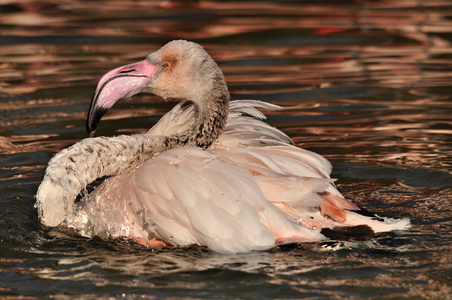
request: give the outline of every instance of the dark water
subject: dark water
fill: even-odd
[[[369,1],[265,1],[242,2],[167,1],[0,1],[0,298],[32,299],[36,297],[76,298],[148,298],[261,299],[326,298],[451,299],[452,287],[451,207],[452,167],[452,1],[439,0]],[[284,106],[283,111],[268,111],[269,122],[289,134],[298,145],[324,155],[334,163],[334,178],[340,178],[338,185],[345,195],[364,207],[383,216],[412,218],[412,231],[382,234],[365,241],[329,244],[288,246],[278,250],[226,256],[199,247],[149,250],[122,240],[87,240],[63,229],[51,229],[40,226],[34,206],[34,197],[48,161],[59,150],[87,136],[84,126],[88,105],[98,79],[107,71],[121,65],[139,60],[168,41],[177,38],[189,39],[204,45],[224,70],[234,99],[245,98],[261,99]],[[152,126],[172,105],[145,94],[117,104],[101,124],[98,135],[140,132]]]

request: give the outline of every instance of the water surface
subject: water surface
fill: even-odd
[[[447,299],[451,296],[452,268],[451,234],[452,166],[452,87],[452,1],[321,1],[255,1],[251,2],[189,1],[49,1],[0,1],[0,298],[68,297],[87,298],[160,298],[169,297],[217,299],[330,298]],[[364,241],[285,246],[277,250],[225,256],[200,247],[155,249],[150,250],[124,240],[84,239],[67,230],[39,226],[34,197],[48,161],[55,153],[87,136],[84,127],[88,105],[100,76],[115,67],[140,60],[171,39],[189,39],[202,44],[224,70],[233,99],[258,99],[284,106],[284,110],[266,112],[269,122],[290,135],[299,146],[318,152],[334,163],[333,175],[344,194],[360,205],[383,216],[412,218],[412,231],[385,233]],[[141,95],[117,104],[101,122],[97,135],[144,132],[173,106],[151,95]]]

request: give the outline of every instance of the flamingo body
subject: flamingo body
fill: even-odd
[[[42,224],[53,226],[62,223],[86,236],[126,236],[148,246],[163,245],[185,246],[193,244],[204,246],[221,253],[239,253],[272,248],[277,244],[321,241],[327,239],[320,230],[364,225],[374,232],[408,229],[410,224],[408,219],[395,220],[371,215],[341,195],[330,178],[331,164],[319,154],[293,146],[293,141],[282,132],[262,121],[266,117],[255,108],[275,109],[280,108],[268,103],[250,100],[224,101],[229,97],[215,65],[209,61],[208,66],[216,74],[212,82],[196,79],[191,82],[184,78],[180,84],[173,76],[199,68],[207,71],[204,61],[211,58],[198,45],[183,41],[175,41],[148,57],[149,62],[140,62],[138,66],[130,65],[113,70],[101,79],[90,109],[87,126],[92,133],[96,126],[95,122],[117,99],[144,89],[166,97],[175,93],[163,83],[167,81],[178,85],[177,96],[182,97],[186,80],[191,88],[184,98],[194,103],[190,105],[178,104],[144,135],[86,139],[63,151],[52,159],[37,195],[38,210]],[[90,183],[101,176],[109,176],[99,187],[78,201],[74,198]],[[211,91],[192,92],[192,82],[207,82]],[[131,77],[131,87],[125,90],[109,82],[117,82],[123,87],[126,75]],[[191,56],[178,60],[186,51],[193,51]],[[166,87],[160,89],[156,82]],[[193,56],[195,62],[187,60]]]

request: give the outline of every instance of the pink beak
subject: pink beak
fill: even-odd
[[[105,113],[120,99],[129,98],[145,89],[150,79],[160,71],[160,66],[152,64],[146,60],[144,60],[139,62],[117,68],[109,72],[102,77],[99,82],[94,96],[91,102],[87,117],[86,128],[89,134],[93,136],[100,120]]]

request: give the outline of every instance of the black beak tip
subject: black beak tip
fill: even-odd
[[[94,129],[92,130],[87,130],[88,133],[90,137],[93,137],[95,134],[96,130]]]
[[[95,133],[98,125],[101,119],[107,111],[109,109],[97,107],[89,110],[86,123],[86,128],[87,132],[90,136],[90,137],[94,136]]]
[[[96,126],[91,119],[89,115],[88,116],[86,123],[86,129],[87,133],[91,136],[90,137],[94,136],[96,130]]]

